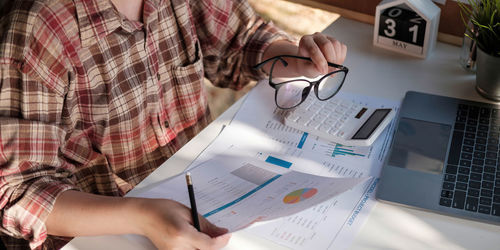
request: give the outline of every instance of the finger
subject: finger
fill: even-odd
[[[200,215],[200,223],[201,231],[211,237],[217,237],[228,233],[228,229],[219,227],[209,222],[207,219]]]
[[[341,64],[343,64],[346,58],[347,52],[347,46],[344,44],[342,44],[342,59],[340,63]]]
[[[217,244],[221,244],[217,240],[202,232],[198,232],[194,227],[190,226],[184,230],[186,239],[191,245],[191,246],[196,248],[197,249],[214,249]]]
[[[334,38],[330,37],[328,37],[328,40],[330,40],[336,52],[336,57],[334,63],[338,64],[342,64],[345,59],[347,49],[344,44],[340,43],[339,41]],[[343,51],[343,47],[345,47],[345,51]]]
[[[299,55],[305,56],[306,57],[310,57],[317,70],[321,73],[326,74],[328,70],[328,67],[327,62],[323,55],[321,51],[314,41],[312,36],[303,36],[299,43]]]
[[[216,242],[214,247],[215,249],[219,249],[225,247],[228,243],[232,235],[232,234],[227,233],[229,234],[226,234],[219,236],[215,238]]]
[[[318,32],[313,35],[313,38],[316,44],[320,49],[323,55],[326,59],[326,60],[330,62],[334,62],[337,56],[336,56],[338,52],[335,49],[332,43],[326,36]]]

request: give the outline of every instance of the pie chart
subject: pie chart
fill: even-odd
[[[317,192],[317,189],[315,188],[305,188],[297,190],[296,190],[288,194],[283,198],[283,202],[286,204],[294,204],[306,199],[313,197]]]

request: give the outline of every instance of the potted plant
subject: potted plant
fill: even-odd
[[[497,101],[500,101],[500,0],[468,0],[468,5],[459,2],[461,10],[462,20],[467,24],[466,19],[469,18],[472,24],[472,28],[468,25],[466,25],[467,29],[465,35],[469,37],[477,43],[477,55],[476,89],[483,97]]]

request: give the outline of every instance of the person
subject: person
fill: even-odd
[[[310,57],[314,63],[291,62],[288,68],[277,68],[275,74],[286,76],[296,73],[306,75],[327,73],[327,60],[341,65],[346,55],[346,46],[333,38],[318,33],[303,36],[298,43],[272,24],[257,16],[245,0],[212,0],[27,0],[9,2],[4,7],[0,24],[0,174],[1,238],[7,249],[56,249],[62,247],[71,237],[110,234],[135,234],[147,236],[159,249],[216,249],[226,245],[230,237],[226,229],[217,227],[201,217],[201,233],[192,226],[189,209],[173,200],[122,197],[207,125],[211,121],[203,81],[204,76],[217,86],[241,89],[249,80],[265,78],[269,67],[257,70],[251,67],[267,58],[285,53]]]

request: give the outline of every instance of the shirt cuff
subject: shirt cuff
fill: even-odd
[[[75,186],[70,184],[68,179],[65,181],[55,177],[49,176],[44,176],[29,184],[24,191],[21,198],[10,208],[4,208],[3,221],[3,227],[9,230],[12,237],[23,238],[28,241],[31,249],[35,249],[43,244],[47,237],[47,231],[45,223],[54,206],[57,197],[65,191],[70,190],[79,190]],[[13,192],[18,192],[24,187],[20,187]]]

